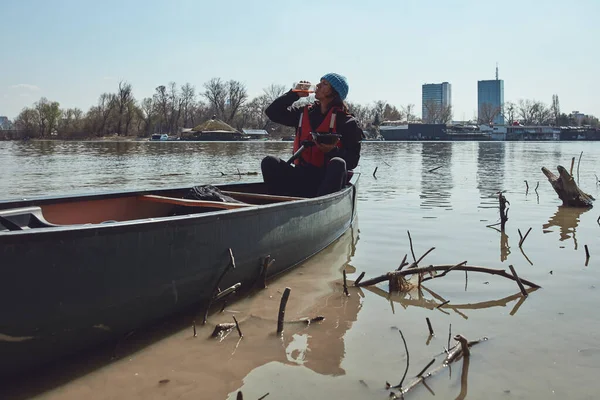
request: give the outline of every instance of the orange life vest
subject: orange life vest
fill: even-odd
[[[294,142],[293,150],[294,154],[300,147],[303,141],[314,141],[311,132],[313,132],[309,119],[309,106],[305,106],[301,114]],[[325,162],[325,153],[321,152],[316,146],[311,146],[303,151],[300,157],[293,162],[297,165],[303,163],[307,163],[317,167],[323,167]],[[336,133],[336,113],[342,109],[338,107],[332,107],[318,128],[314,132],[319,133]],[[341,141],[337,141],[337,147],[341,147]]]

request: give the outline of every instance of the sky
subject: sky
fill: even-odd
[[[0,8],[0,114],[12,118],[43,96],[60,103],[61,107],[78,107],[87,111],[103,92],[115,92],[120,80],[131,82],[136,99],[151,96],[156,87],[173,81],[180,85],[189,82],[202,92],[204,83],[214,77],[237,80],[246,84],[250,98],[261,94],[263,89],[273,83],[289,86],[301,79],[316,81],[327,72],[337,72],[347,77],[350,87],[348,101],[367,105],[381,99],[399,107],[412,103],[420,113],[422,84],[449,81],[452,85],[452,102],[455,120],[468,120],[477,113],[477,80],[494,79],[496,62],[505,88],[505,100],[534,99],[550,104],[553,94],[558,94],[562,112],[580,111],[600,117],[599,0],[508,0],[492,2],[487,0],[344,0],[267,1],[139,0],[1,0]]]

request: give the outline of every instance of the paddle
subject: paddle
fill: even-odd
[[[306,149],[315,145],[315,142],[307,140],[305,140],[300,147],[292,156],[290,159],[288,159],[287,163],[290,164],[300,157],[303,151]]]

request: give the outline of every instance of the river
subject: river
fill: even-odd
[[[462,361],[426,381],[438,398],[506,399],[595,399],[600,386],[595,380],[600,370],[600,239],[599,210],[565,209],[541,171],[543,165],[554,172],[559,164],[570,170],[571,158],[576,157],[574,174],[582,189],[598,199],[600,192],[596,176],[600,162],[600,142],[369,142],[363,143],[357,224],[342,238],[295,270],[275,280],[264,290],[227,306],[225,312],[211,316],[210,326],[200,327],[194,339],[191,326],[172,328],[178,321],[165,323],[124,340],[114,361],[103,350],[57,364],[45,374],[33,376],[0,390],[0,398],[89,399],[121,398],[134,399],[234,399],[241,389],[245,399],[257,399],[269,392],[267,399],[387,399],[386,381],[397,385],[403,374],[407,357],[398,329],[402,330],[411,356],[407,383],[433,358],[441,363],[450,323],[453,335],[459,333],[469,339],[490,338],[471,349],[467,385],[461,385]],[[113,190],[260,180],[260,159],[267,154],[289,157],[292,143],[276,142],[219,143],[85,142],[0,142],[0,199]],[[456,272],[424,284],[424,289],[388,296],[386,283],[373,288],[350,288],[350,297],[343,296],[340,282],[343,268],[353,280],[362,271],[370,278],[397,268],[405,254],[412,260],[407,230],[411,234],[416,257],[435,246],[422,264],[455,264],[468,259],[468,264],[507,269],[512,264],[520,276],[543,286],[523,299],[515,282],[491,275]],[[325,315],[323,323],[287,327],[282,339],[273,335],[279,300],[284,287],[292,288],[286,317]],[[216,322],[230,322],[233,314],[240,320],[244,336],[241,341],[234,332],[220,341],[208,338]],[[497,192],[502,190],[510,204],[505,236],[488,226],[499,221]],[[407,398],[430,398],[428,389],[420,384]],[[532,228],[521,249],[518,230],[523,233]],[[430,320],[436,335],[430,339],[425,317]],[[586,266],[585,244],[592,255]]]

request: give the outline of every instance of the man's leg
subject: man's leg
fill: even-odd
[[[336,192],[343,188],[347,180],[347,175],[346,162],[342,158],[336,157],[330,160],[326,167],[325,174],[317,192],[317,196],[320,196]]]
[[[279,158],[271,156],[266,156],[261,163],[261,167],[263,179],[267,186],[269,194],[278,195],[290,195],[290,183],[292,180],[294,175],[294,168]]]

